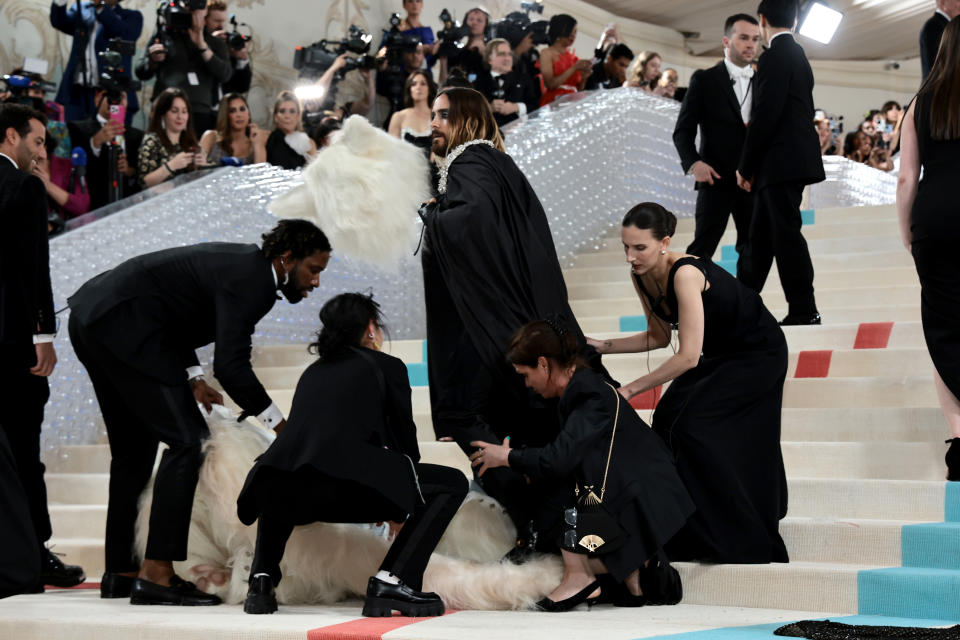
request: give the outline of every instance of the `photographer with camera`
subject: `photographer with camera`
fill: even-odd
[[[140,147],[145,133],[137,128],[124,125],[125,112],[128,105],[127,94],[101,79],[101,85],[95,92],[96,113],[93,117],[68,123],[72,145],[83,149],[86,155],[86,180],[90,194],[90,208],[93,210],[139,191],[136,167]]]
[[[234,15],[229,23],[233,26],[234,31],[227,31],[227,4],[222,0],[209,0],[207,4],[207,14],[205,20],[205,28],[209,34],[222,40],[227,44],[232,71],[232,75],[229,80],[219,85],[216,92],[214,104],[218,104],[222,96],[229,93],[235,93],[246,94],[250,89],[253,74],[247,46],[250,37],[239,32],[239,26]]]
[[[155,101],[151,114],[149,126],[138,153],[138,179],[143,187],[147,188],[155,186],[178,175],[199,169],[207,166],[206,156],[198,144],[191,121],[191,112],[189,98],[182,89],[171,87],[163,91]]]
[[[50,22],[54,28],[73,37],[70,55],[65,67],[55,101],[66,107],[66,121],[86,119],[95,113],[94,94],[99,80],[98,55],[108,49],[108,43],[115,39],[134,42],[140,37],[143,25],[143,17],[140,11],[119,7],[120,0],[77,1],[67,8],[68,0],[53,0],[50,10]],[[135,90],[130,90],[127,97],[129,106],[126,123],[130,123],[134,114],[140,109]],[[129,79],[132,66],[132,51],[128,49],[122,56],[122,71]]]
[[[546,30],[538,31],[538,25],[547,25],[543,20],[533,24],[523,12],[515,12],[510,14],[494,26],[497,37],[505,38],[509,42],[514,58],[513,72],[527,79],[528,92],[524,99],[528,112],[535,110],[539,107],[541,95],[541,81],[538,65],[539,53],[535,45],[546,43]]]
[[[148,80],[156,77],[153,94],[154,101],[168,88],[179,88],[187,95],[192,106],[192,120],[194,135],[216,127],[216,112],[214,108],[214,97],[220,84],[228,81],[233,73],[226,42],[205,31],[207,0],[173,0],[158,11],[158,27],[151,40],[147,55],[136,68],[136,76],[142,80]]]
[[[468,80],[472,83],[487,71],[485,63],[485,51],[489,21],[489,15],[486,10],[476,7],[466,13],[462,27],[457,26],[445,8],[439,17],[444,24],[444,29],[437,34],[440,39],[438,55],[440,62],[440,81],[444,82],[451,69],[460,68]],[[460,42],[465,37],[469,39],[461,47]]]
[[[436,42],[434,33],[431,27],[422,24],[420,18],[423,8],[423,0],[402,0],[402,7],[408,14],[400,21],[399,14],[394,13],[390,20],[390,29],[386,30],[380,45],[381,49],[389,44],[390,34],[397,32],[404,36],[415,36],[422,44],[427,67],[432,68],[436,60],[436,55],[441,44]],[[410,73],[415,69],[409,69]]]
[[[390,120],[394,114],[403,108],[403,99],[404,85],[411,72],[423,68],[426,48],[416,34],[401,31],[399,14],[393,14],[390,20],[391,28],[384,38],[384,45],[377,54],[378,70],[375,84],[377,94],[385,99],[385,104],[378,104],[379,114],[387,113],[382,122],[382,127],[388,130]]]

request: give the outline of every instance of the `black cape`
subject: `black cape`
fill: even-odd
[[[367,523],[385,520],[403,521],[422,501],[413,465],[420,458],[412,412],[411,391],[406,366],[397,358],[367,349],[356,349],[328,361],[317,361],[306,369],[298,382],[286,426],[250,471],[238,500],[238,518],[247,525],[251,524],[265,511],[279,510],[288,513],[309,513],[308,521]],[[303,497],[297,489],[299,474],[306,470],[314,477],[322,475],[324,492]],[[285,505],[283,500],[310,501],[310,505]]]
[[[436,205],[424,214],[425,234],[422,260],[427,318],[428,363],[434,424],[438,437],[450,434],[448,417],[465,413],[486,415],[498,436],[518,433],[502,421],[528,424],[522,410],[533,408],[554,425],[529,441],[540,445],[552,441],[558,428],[555,405],[525,390],[521,379],[505,362],[505,351],[513,334],[524,325],[555,313],[578,338],[593,367],[602,369],[597,352],[587,347],[568,302],[567,291],[546,215],[534,190],[509,155],[482,143],[466,148],[449,169],[446,192],[440,196]]]

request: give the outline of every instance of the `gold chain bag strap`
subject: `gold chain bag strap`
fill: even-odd
[[[565,510],[564,519],[566,528],[561,541],[562,548],[575,553],[599,555],[614,551],[625,543],[627,535],[615,517],[609,513],[604,504],[607,481],[619,416],[621,396],[612,385],[606,383],[612,390],[616,398],[615,416],[602,483],[599,497],[594,491],[592,485],[586,485],[582,488],[576,488],[577,507]]]

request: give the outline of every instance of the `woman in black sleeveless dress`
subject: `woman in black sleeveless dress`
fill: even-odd
[[[602,353],[642,352],[671,345],[672,328],[678,328],[679,345],[674,356],[657,368],[620,389],[627,398],[671,382],[654,412],[653,428],[673,452],[679,472],[698,511],[665,549],[672,560],[697,560],[722,563],[788,562],[788,555],[777,525],[787,512],[787,487],[780,446],[780,417],[787,362],[787,345],[782,331],[757,294],[738,283],[735,278],[708,260],[667,250],[677,222],[673,214],[654,202],[635,206],[624,218],[622,234],[627,260],[632,266],[633,280],[648,320],[648,331],[629,337],[602,341],[588,339]]]
[[[934,375],[940,405],[951,431],[950,446],[946,456],[947,480],[960,481],[960,335],[960,256],[955,248],[960,234],[960,220],[955,199],[957,177],[960,173],[960,104],[955,89],[960,83],[960,21],[954,17],[944,30],[939,51],[928,78],[904,116],[901,128],[901,167],[897,193],[897,209],[903,243],[913,256],[921,285],[921,318],[926,343],[935,368]],[[920,181],[921,165],[924,177]]]

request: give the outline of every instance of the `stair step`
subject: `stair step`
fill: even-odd
[[[937,442],[887,442],[878,440],[865,442],[785,442],[781,444],[786,472],[789,477],[823,478],[845,478],[921,480],[937,481],[944,479],[943,445]]]
[[[943,521],[945,516],[945,481],[827,478],[800,478],[788,476],[788,516],[793,517],[879,519],[888,519],[892,516],[907,521]]]
[[[787,380],[784,386],[783,407],[939,407],[931,371],[931,376],[907,376],[900,378],[868,377],[828,378],[792,378]]]
[[[904,527],[903,534],[903,567],[960,570],[960,522],[939,522],[937,523],[922,523],[914,524]]]
[[[791,562],[811,562],[884,566],[897,566],[901,564],[901,532],[909,523],[897,520],[877,520],[835,517],[829,518],[788,517],[781,521],[779,529],[787,548]]]
[[[864,571],[859,574],[857,588],[859,603],[859,613],[866,615],[879,615],[918,618],[937,618],[949,620],[960,620],[960,600],[957,596],[960,591],[960,571],[954,570],[905,567],[894,567]]]
[[[946,428],[942,413],[938,407],[852,407],[830,408],[805,407],[801,408],[786,408],[782,409],[781,436],[784,443],[802,441],[841,441],[852,442],[870,440],[893,442],[940,442],[945,438]],[[946,451],[946,446],[941,444],[937,458],[941,460]]]
[[[48,473],[45,476],[49,504],[77,504],[106,505],[108,496],[109,473],[92,473],[88,472],[66,473]]]
[[[57,553],[63,554],[62,561],[66,564],[78,565],[83,567],[88,581],[99,581],[105,570],[104,545],[103,538],[62,538],[54,537],[48,542],[48,546]]]
[[[104,539],[107,508],[105,503],[92,505],[48,505],[52,528],[54,536],[68,536],[72,538],[91,538]]]

